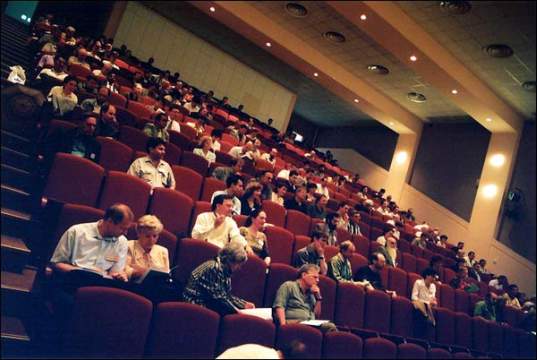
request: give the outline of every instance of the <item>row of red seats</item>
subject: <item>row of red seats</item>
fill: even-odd
[[[412,322],[406,322],[411,314],[412,306],[409,300],[414,282],[421,277],[417,274],[407,272],[398,268],[385,268],[381,275],[388,289],[395,290],[399,296],[392,300],[384,293],[376,291],[367,296],[362,288],[348,284],[337,284],[330,278],[322,275],[320,284],[323,294],[323,318],[334,320],[339,324],[354,327],[363,327],[366,322],[365,316],[390,313],[390,300],[394,319],[406,319],[390,325],[390,316],[384,317],[381,322],[371,317],[366,327],[375,329],[382,332],[390,332],[403,336],[412,336]],[[272,260],[268,276],[266,263],[255,256],[251,256],[245,266],[234,275],[232,284],[235,294],[255,303],[258,307],[271,305],[278,287],[285,281],[295,279],[297,270],[288,265],[293,253],[309,242],[309,238],[302,236],[294,236],[284,229],[277,227],[267,228],[268,245]],[[216,256],[219,249],[213,245],[200,240],[186,239],[179,240],[168,231],[164,231],[159,238],[159,244],[166,247],[169,253],[171,266],[179,265],[174,275],[179,284],[185,284],[192,271],[203,262]],[[59,220],[49,248],[53,249],[63,232],[74,224],[95,221],[102,218],[103,210],[75,204],[65,204],[58,218]],[[480,298],[442,284],[437,292],[438,301],[445,309],[440,311],[446,311],[453,315],[458,314],[471,315],[475,302]],[[505,320],[514,327],[522,321],[523,313],[512,308],[505,308]],[[354,271],[368,263],[366,257],[355,253],[350,262]],[[329,259],[338,253],[337,247],[327,246],[325,256]],[[378,305],[382,308],[364,309],[364,302],[367,306],[366,296],[376,300],[370,302],[371,306]],[[136,235],[132,230],[129,235],[129,239],[135,239]],[[238,222],[244,221],[244,217],[237,217]]]
[[[177,302],[160,303],[154,308],[151,302],[140,296],[120,289],[97,287],[84,287],[77,292],[72,319],[64,343],[64,356],[136,358],[145,356],[159,358],[213,358],[230,347],[251,343],[283,349],[296,339],[306,344],[304,358],[402,358],[423,359],[427,358],[456,359],[493,356],[532,358],[535,352],[534,337],[520,330],[499,327],[479,319],[461,325],[461,335],[469,337],[472,332],[477,336],[475,344],[483,349],[471,353],[460,348],[420,346],[421,342],[390,341],[391,337],[358,330],[349,332],[343,331],[323,334],[315,328],[299,324],[288,324],[276,328],[273,323],[253,316],[238,314],[221,317],[211,310],[192,304]],[[495,351],[485,355],[485,344]],[[105,324],[108,331],[93,331]]]

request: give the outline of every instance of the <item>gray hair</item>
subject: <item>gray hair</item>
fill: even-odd
[[[320,272],[320,267],[314,264],[303,264],[298,270],[297,278],[299,279],[301,278],[303,273],[307,273],[311,271],[311,270],[315,270],[316,272]]]
[[[230,264],[233,263],[243,263],[247,261],[247,254],[244,246],[238,243],[234,242],[227,243],[220,251],[218,255],[222,263]]]

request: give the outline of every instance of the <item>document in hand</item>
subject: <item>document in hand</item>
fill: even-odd
[[[301,324],[313,326],[317,326],[316,327],[320,326],[325,323],[327,323],[330,321],[328,320],[306,320],[308,321],[303,321],[299,323]]]
[[[168,272],[153,268],[150,268],[146,270],[144,274],[134,281],[135,283],[140,284],[144,283],[145,282],[150,282],[152,283],[157,282],[161,282],[165,281],[169,278],[170,274],[169,272]]]
[[[272,308],[255,308],[253,309],[238,309],[238,312],[242,314],[250,315],[258,317],[263,319],[272,321],[273,320],[272,313]]]

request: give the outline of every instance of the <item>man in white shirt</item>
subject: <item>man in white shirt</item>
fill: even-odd
[[[233,196],[225,194],[215,195],[212,201],[211,212],[206,212],[198,215],[197,219],[192,231],[192,238],[206,241],[222,248],[229,242],[236,242],[244,246],[248,245],[246,241],[240,233],[238,226],[231,216],[233,207]]]
[[[330,198],[329,194],[329,190],[327,186],[327,181],[326,177],[322,177],[321,180],[321,181],[318,185],[317,183],[317,188],[316,193],[326,196],[328,200]]]
[[[241,215],[241,202],[239,199],[242,195],[244,190],[242,178],[240,175],[234,174],[230,174],[226,180],[226,185],[228,189],[214,192],[211,199],[212,204],[218,195],[227,195],[231,196],[232,202],[232,215]]]
[[[271,153],[265,153],[261,155],[261,159],[262,159],[268,162],[273,166],[274,166],[276,162],[276,158],[278,154],[278,153],[277,149],[273,148],[272,148],[270,152]]]
[[[150,184],[152,188],[161,187],[175,189],[175,181],[172,169],[168,163],[163,160],[165,153],[165,141],[159,138],[150,138],[147,143],[146,147],[149,155],[136,159],[130,166],[127,172],[129,174],[140,178]]]
[[[387,238],[389,237],[393,237],[393,233],[392,229],[391,229],[384,231],[384,235],[377,237],[376,242],[382,245],[382,246],[386,246]]]

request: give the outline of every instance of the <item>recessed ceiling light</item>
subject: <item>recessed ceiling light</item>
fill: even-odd
[[[492,120],[489,116],[488,118],[486,118],[487,123],[488,122],[492,122]]]
[[[407,95],[407,97],[410,101],[418,103],[422,103],[426,101],[426,96],[420,93],[414,92],[409,92]]]
[[[458,90],[454,89],[450,91],[452,92],[451,93],[455,95],[458,94]]]
[[[359,99],[355,98],[354,101],[355,103],[359,103]]]
[[[364,21],[368,18],[367,17],[365,14],[362,14],[360,17],[361,20]]]
[[[307,16],[308,12],[307,8],[304,6],[298,3],[290,2],[285,5],[285,10],[292,16],[301,18]]]
[[[267,47],[271,47],[273,45],[269,42],[265,42],[267,43],[265,44]]]
[[[208,9],[212,12],[215,12],[216,11],[215,7],[212,6]]]
[[[395,123],[391,121],[390,120],[389,125],[393,126],[394,124]]]
[[[320,75],[316,72],[312,74],[316,77],[317,77]]]
[[[372,72],[379,75],[385,75],[389,73],[389,69],[384,66],[376,64],[371,64],[367,66],[368,71]]]
[[[415,55],[411,55],[410,58],[410,60],[414,62],[417,61],[417,57]]]

